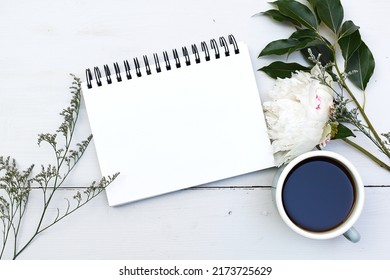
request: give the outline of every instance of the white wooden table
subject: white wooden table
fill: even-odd
[[[9,155],[17,159],[19,165],[25,167],[32,163],[39,165],[54,162],[49,147],[37,147],[37,133],[55,132],[61,120],[59,112],[69,104],[70,72],[84,79],[84,69],[142,55],[195,43],[223,35],[234,34],[238,40],[244,40],[249,46],[255,70],[270,62],[266,59],[257,60],[258,52],[270,41],[286,37],[291,32],[263,16],[251,17],[256,13],[270,9],[266,0],[219,0],[211,1],[195,0],[103,1],[99,0],[67,1],[38,0],[34,1],[3,1],[0,11],[0,32],[1,36],[0,69],[0,155]],[[356,225],[362,236],[360,243],[352,244],[341,237],[325,241],[315,241],[298,236],[283,224],[271,200],[270,185],[275,169],[266,170],[114,208],[107,205],[106,196],[102,194],[82,209],[39,236],[19,258],[24,259],[390,259],[390,175],[341,142],[333,142],[327,149],[341,153],[353,161],[360,172],[366,185],[366,205]],[[343,0],[346,18],[351,19],[361,27],[361,34],[376,58],[376,71],[369,85],[367,111],[372,121],[380,132],[389,132],[389,89],[390,63],[388,47],[390,40],[390,19],[387,15],[390,5],[387,0]],[[86,186],[101,176],[94,147],[92,143],[73,174],[67,182],[64,197],[72,195],[78,187]],[[25,225],[24,234],[32,229],[34,215],[40,206],[39,191],[33,191],[28,210],[31,216]],[[82,139],[91,133],[84,105],[82,107],[76,137]],[[264,100],[274,81],[258,71],[256,75],[260,94]],[[58,205],[64,205],[64,200],[58,199]]]

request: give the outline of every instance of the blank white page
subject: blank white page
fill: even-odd
[[[274,166],[271,145],[268,137],[261,104],[248,50],[245,44],[239,43],[239,55],[232,52],[226,58],[222,51],[220,59],[213,58],[214,50],[210,50],[211,61],[207,61],[201,56],[201,63],[196,64],[192,55],[190,67],[186,65],[181,57],[181,68],[176,68],[174,59],[170,61],[173,70],[164,70],[165,62],[161,62],[162,72],[158,73],[152,67],[152,74],[148,76],[142,68],[143,77],[137,77],[134,73],[129,81],[122,72],[123,82],[115,82],[115,75],[111,75],[113,84],[106,84],[102,76],[103,85],[99,87],[94,83],[90,90],[83,82],[83,92],[102,175],[110,175],[119,171],[121,175],[106,189],[109,205],[113,206],[251,172]]]

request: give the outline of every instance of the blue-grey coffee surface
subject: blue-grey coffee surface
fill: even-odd
[[[354,187],[348,173],[343,166],[324,157],[316,157],[306,160],[294,167],[285,181],[282,194],[282,199],[286,212],[289,217],[297,226],[310,231],[320,232],[329,230],[336,227],[346,219],[352,209],[354,202]]]

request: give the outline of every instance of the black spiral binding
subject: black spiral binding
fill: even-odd
[[[200,63],[201,60],[200,59],[199,53],[196,45],[194,44],[192,46],[191,45],[192,51],[195,56],[195,61],[196,63]]]
[[[240,52],[238,45],[233,35],[228,35],[228,38],[222,37],[219,38],[219,45],[217,39],[211,39],[209,44],[215,59],[219,59],[223,53],[227,57],[231,55],[230,47],[233,47],[234,54],[239,54]],[[121,83],[126,78],[128,80],[133,79],[132,70],[128,61],[129,60],[123,60],[124,70],[123,74],[117,61],[113,63],[115,73],[116,81]],[[183,65],[187,66],[191,66],[191,59],[187,48],[182,46],[182,58],[184,58],[183,64],[180,60],[179,52],[175,49],[172,50],[173,59],[174,63],[174,67],[179,68]],[[86,69],[86,81],[88,89],[93,87],[92,82],[94,76],[98,87],[102,86],[102,75],[99,67],[93,67],[93,73],[90,69]],[[202,57],[206,62],[211,60],[212,56],[210,54],[209,48],[206,42],[202,41],[201,44],[201,49],[203,53]],[[191,50],[196,64],[201,63],[202,60],[196,44],[191,44]],[[160,64],[159,54],[155,53],[153,54],[155,69],[155,73],[159,73],[162,72],[162,68]],[[150,75],[153,73],[148,58],[145,54],[143,57],[143,64],[145,69],[146,75]],[[133,59],[136,77],[142,77],[141,65],[137,57]],[[163,57],[165,65],[165,69],[168,71],[172,70],[172,66],[170,60],[168,52],[164,50]],[[106,63],[103,67],[105,77],[107,84],[112,84],[111,72],[109,67]],[[220,51],[219,46],[222,48],[223,52]]]

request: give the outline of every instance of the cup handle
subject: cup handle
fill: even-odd
[[[351,227],[348,231],[343,234],[345,238],[346,238],[350,241],[354,243],[357,243],[360,239],[360,235],[358,231],[353,227]]]

